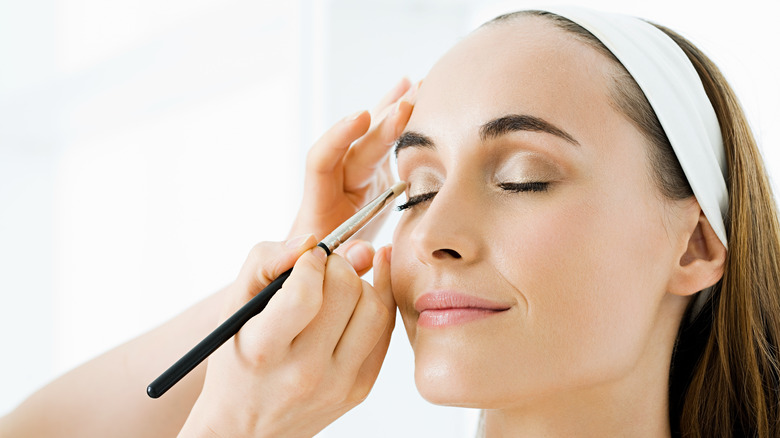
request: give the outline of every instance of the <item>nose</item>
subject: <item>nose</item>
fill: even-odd
[[[434,198],[429,202],[427,207],[413,228],[410,239],[417,258],[426,265],[431,265],[443,263],[456,263],[464,265],[478,259],[481,248],[481,237],[486,226],[484,209],[477,196],[469,196],[467,192],[457,190],[452,186],[441,188]]]

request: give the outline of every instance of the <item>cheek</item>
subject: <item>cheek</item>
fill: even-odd
[[[393,236],[393,249],[391,255],[391,279],[392,291],[410,341],[414,348],[414,342],[416,326],[416,313],[413,307],[413,299],[411,295],[415,289],[414,280],[424,267],[415,262],[414,252],[409,237],[413,228],[410,222],[404,215],[399,221]]]
[[[494,248],[504,247],[500,257],[496,257],[497,268],[510,281],[527,304],[523,333],[515,333],[539,341],[534,347],[537,353],[551,360],[546,365],[552,376],[586,379],[600,379],[625,372],[641,354],[663,291],[663,284],[657,268],[663,253],[659,252],[657,242],[663,241],[665,235],[660,220],[652,220],[659,210],[651,203],[640,202],[637,193],[612,191],[609,196],[580,196],[557,200],[521,217],[521,227],[516,221],[496,220]],[[571,362],[580,364],[574,372],[570,366]]]

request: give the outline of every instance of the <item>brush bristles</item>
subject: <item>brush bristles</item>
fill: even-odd
[[[407,182],[400,181],[393,185],[392,188],[395,197],[396,196],[397,196],[404,192],[407,186]]]

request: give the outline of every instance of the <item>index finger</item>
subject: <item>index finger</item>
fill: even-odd
[[[320,247],[315,247],[302,255],[296,262],[292,272],[280,290],[271,298],[263,312],[250,319],[240,330],[238,340],[241,350],[251,357],[273,357],[288,350],[292,341],[317,315],[323,303],[323,285],[327,255]]]

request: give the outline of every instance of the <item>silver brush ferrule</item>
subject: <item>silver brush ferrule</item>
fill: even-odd
[[[398,182],[392,187],[385,191],[372,201],[362,208],[350,218],[343,223],[321,241],[320,246],[324,245],[328,248],[328,252],[331,253],[364,226],[384,208],[388,204],[405,190],[406,186],[406,182]]]

